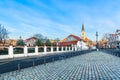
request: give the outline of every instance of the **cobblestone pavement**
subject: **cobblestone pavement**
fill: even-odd
[[[5,73],[0,75],[0,80],[120,80],[120,58],[112,55],[106,54],[108,53],[96,52],[92,52],[90,53],[89,53],[74,57],[63,60],[53,62],[44,64],[42,65],[37,66],[24,69],[20,70],[21,71],[16,71]]]

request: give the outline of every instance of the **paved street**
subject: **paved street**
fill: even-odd
[[[62,60],[57,61],[37,66],[24,69],[20,70],[21,71],[16,71],[5,73],[0,75],[0,80],[119,80],[120,78],[120,58],[106,53],[98,52],[93,52],[89,53],[81,55],[74,57],[69,58]]]

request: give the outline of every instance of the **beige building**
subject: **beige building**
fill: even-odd
[[[5,41],[5,45],[2,41],[2,43],[0,43],[0,46],[10,46],[11,45],[16,46],[17,40],[15,39],[9,39]]]

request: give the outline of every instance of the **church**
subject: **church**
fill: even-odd
[[[89,42],[89,40],[86,35],[85,33],[84,24],[82,24],[81,37],[82,41],[87,42],[85,43]]]
[[[76,45],[78,41],[82,41],[88,44],[89,40],[86,36],[85,31],[84,24],[82,24],[81,35],[81,37],[77,36],[73,34],[71,34],[59,42],[58,46],[67,46]]]

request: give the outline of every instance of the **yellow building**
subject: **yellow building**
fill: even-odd
[[[10,44],[14,46],[16,46],[17,40],[13,39],[10,39]]]
[[[81,37],[84,42],[89,46],[93,46],[93,44],[91,40],[87,37],[85,31],[84,24],[82,24]]]
[[[5,41],[5,45],[4,42],[0,43],[0,46],[10,46],[11,45],[16,46],[17,40],[15,39],[9,39]]]

